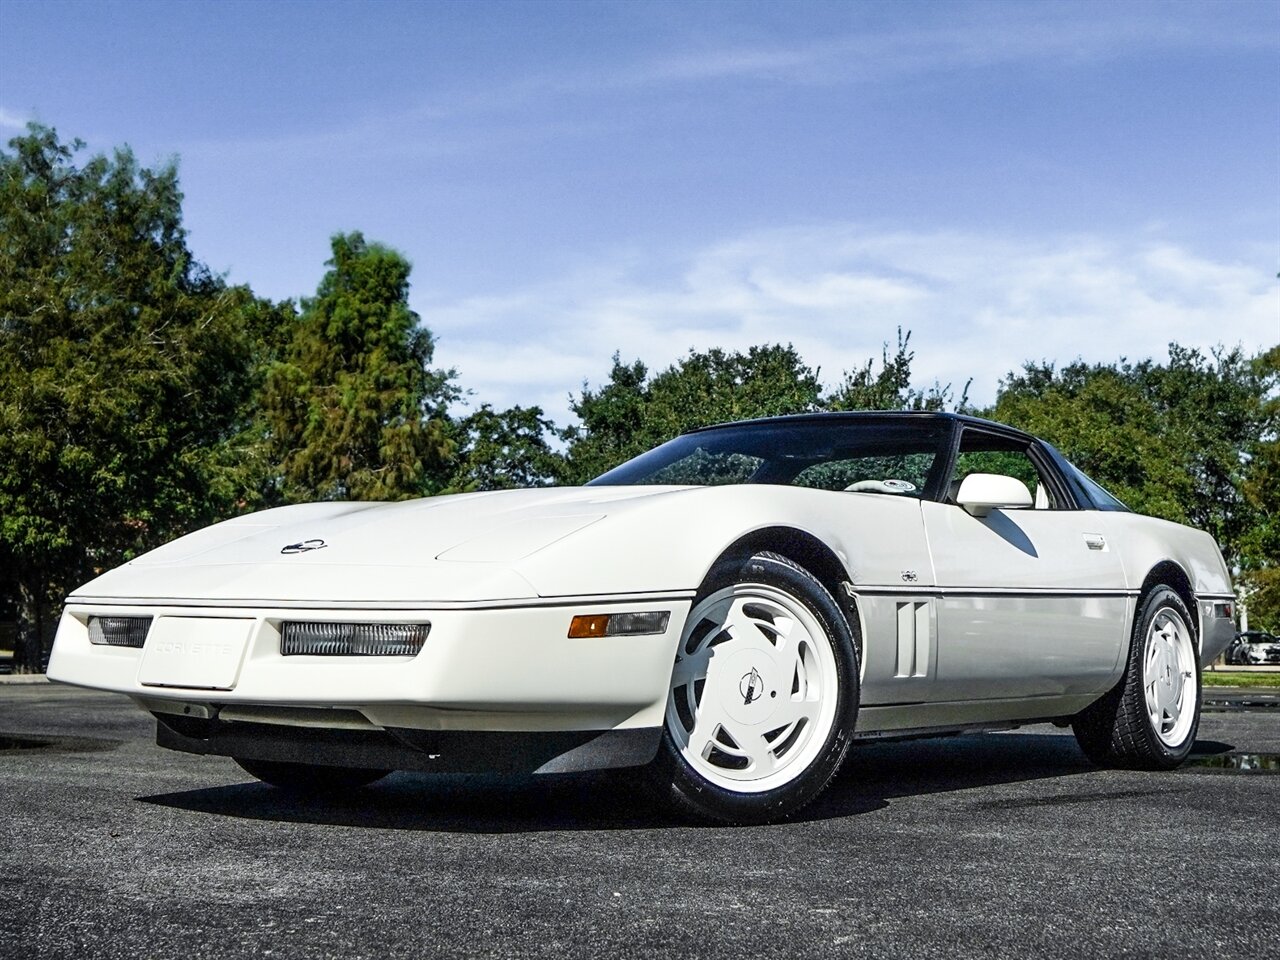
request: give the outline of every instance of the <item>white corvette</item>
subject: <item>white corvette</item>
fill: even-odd
[[[1200,713],[1200,669],[1232,639],[1234,595],[1222,555],[1207,533],[1131,513],[1044,442],[992,422],[944,413],[805,415],[722,425],[683,435],[581,487],[478,493],[394,503],[319,503],[274,509],[220,523],[170,543],[88,583],[68,599],[47,673],[54,680],[126,694],[157,718],[157,742],[175,750],[229,756],[264,782],[302,791],[366,784],[392,770],[561,772],[643,765],[675,804],[705,817],[734,822],[767,821],[795,811],[827,786],[854,740],[953,732],[1051,720],[1071,724],[1085,753],[1100,763],[1155,769],[1175,767],[1192,748]]]

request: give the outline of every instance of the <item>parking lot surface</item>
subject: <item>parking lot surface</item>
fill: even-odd
[[[1068,732],[1044,724],[1014,732],[858,747],[829,791],[792,823],[752,828],[690,827],[650,804],[627,776],[504,780],[399,774],[342,800],[302,803],[252,780],[227,759],[172,754],[153,745],[153,722],[122,698],[46,684],[0,685],[0,954],[9,957],[229,958],[634,957],[1274,957],[1280,954],[1280,775],[1264,772],[1280,753],[1280,697],[1252,692],[1244,708],[1231,700],[1204,715],[1194,764],[1170,775],[1098,770],[1085,761]]]

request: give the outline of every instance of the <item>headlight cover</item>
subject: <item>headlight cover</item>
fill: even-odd
[[[151,617],[90,616],[87,623],[89,641],[95,645],[101,645],[142,649],[153,620]]]

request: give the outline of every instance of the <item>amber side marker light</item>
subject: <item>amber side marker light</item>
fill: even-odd
[[[577,639],[598,637],[648,635],[665,633],[669,622],[670,615],[669,611],[653,611],[653,612],[582,615],[574,616],[569,627],[568,637]]]

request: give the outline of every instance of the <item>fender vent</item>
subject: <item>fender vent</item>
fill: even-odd
[[[897,656],[895,677],[899,678],[928,676],[931,652],[931,634],[932,630],[930,601],[897,603]]]

